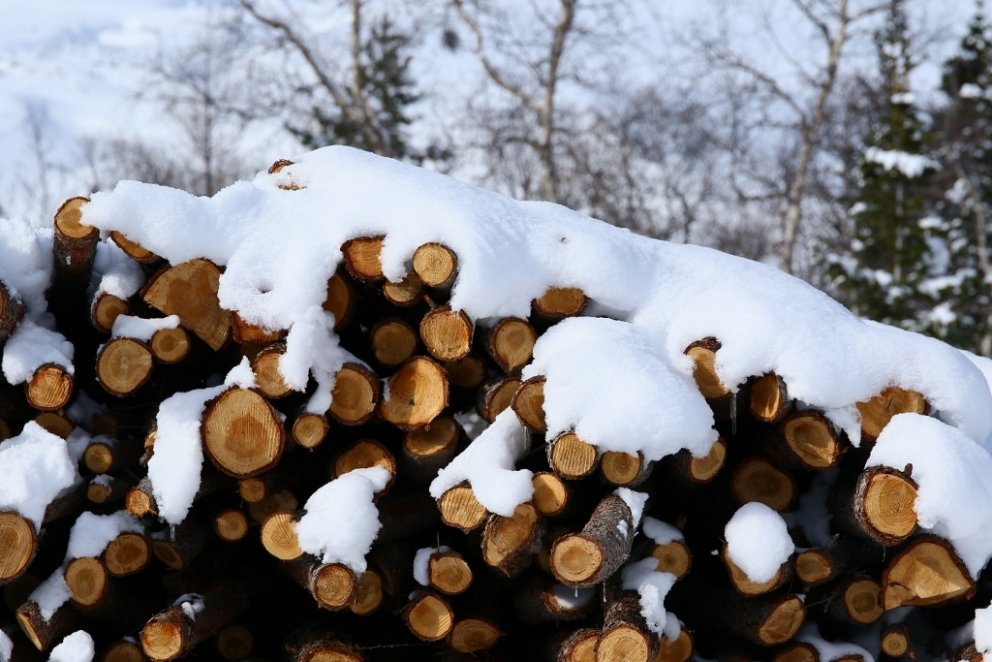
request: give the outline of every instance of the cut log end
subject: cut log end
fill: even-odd
[[[345,608],[352,602],[357,585],[357,580],[353,572],[344,565],[337,563],[332,563],[319,567],[313,582],[313,595],[319,605],[324,608],[331,610],[339,610]]]
[[[383,604],[385,597],[382,577],[377,571],[369,569],[364,572],[359,579],[355,588],[353,598],[349,608],[353,613],[362,616],[371,614],[378,610]]]
[[[779,512],[786,512],[794,502],[798,491],[796,483],[792,476],[778,468],[764,458],[754,457],[741,461],[731,479],[732,490],[737,503],[741,505],[754,501],[762,503]]]
[[[294,440],[300,447],[309,449],[316,448],[325,440],[330,430],[330,425],[326,417],[320,414],[304,412],[294,420],[291,431]]]
[[[775,590],[783,584],[788,576],[788,561],[782,564],[771,579],[761,582],[754,581],[731,560],[724,545],[722,557],[732,584],[735,590],[739,593],[746,596],[754,596],[763,595]]]
[[[491,649],[503,635],[502,631],[488,620],[477,618],[466,618],[455,623],[448,638],[450,647],[457,652],[469,654]]]
[[[663,636],[660,642],[658,654],[656,658],[656,662],[687,662],[691,659],[694,652],[694,642],[692,636],[683,628],[673,641]]]
[[[644,632],[639,629],[629,625],[622,625],[606,632],[600,637],[596,649],[596,662],[613,662],[619,660],[634,662],[653,662],[651,655],[652,647]]]
[[[830,468],[837,463],[842,449],[840,441],[829,420],[819,412],[805,411],[794,414],[783,421],[781,428],[786,446],[793,455],[807,468],[819,470]]]
[[[912,650],[912,642],[910,638],[909,630],[906,625],[888,625],[883,631],[880,638],[880,647],[882,652],[886,655],[894,658],[909,657]]]
[[[586,442],[573,433],[564,433],[555,439],[549,446],[549,464],[552,470],[565,479],[573,480],[582,478],[589,475],[595,468],[599,459],[597,448],[593,445]]]
[[[344,425],[353,426],[362,424],[370,419],[380,398],[380,388],[378,378],[374,373],[364,366],[356,363],[348,363],[337,371],[332,392],[332,400],[328,412],[335,420]]]
[[[596,662],[596,647],[599,640],[600,631],[590,628],[583,628],[569,635],[562,644],[557,655],[556,662]]]
[[[542,375],[528,379],[521,383],[513,397],[512,406],[521,422],[531,429],[542,434],[547,431],[544,409],[544,389],[545,379]]]
[[[118,316],[122,315],[126,315],[130,313],[130,306],[128,302],[116,296],[103,291],[97,296],[92,305],[91,310],[91,321],[94,328],[104,333],[110,333],[114,323]]]
[[[374,325],[370,333],[370,340],[374,356],[381,365],[388,367],[398,366],[413,356],[417,348],[418,341],[417,332],[408,324],[402,320],[392,319],[386,319]]]
[[[757,636],[759,643],[767,645],[776,645],[784,643],[793,638],[803,624],[806,614],[802,599],[796,596],[789,596],[778,603],[758,627]]]
[[[282,454],[286,442],[280,416],[263,396],[253,390],[232,387],[207,404],[202,426],[203,443],[206,453],[220,470],[237,478],[244,478],[259,474],[275,466]]]
[[[469,587],[473,580],[473,573],[471,567],[460,554],[453,552],[438,552],[431,555],[428,561],[428,580],[431,587],[447,595],[458,595],[464,593]]]
[[[376,466],[384,468],[395,478],[397,471],[397,465],[395,457],[383,444],[371,439],[363,439],[355,442],[338,455],[335,461],[333,469],[335,477],[339,477],[355,469],[369,468]]]
[[[537,339],[537,334],[535,330],[527,321],[517,318],[506,318],[498,322],[489,333],[488,352],[502,369],[508,374],[514,374],[531,360],[534,346]]]
[[[130,338],[113,338],[101,348],[97,356],[96,374],[99,382],[106,391],[118,397],[124,397],[132,394],[147,382],[151,375],[154,362],[153,353],[146,343]]]
[[[166,315],[178,315],[183,327],[191,331],[216,351],[226,344],[231,334],[230,313],[219,306],[218,294],[220,270],[208,260],[195,259],[161,270],[149,280],[142,293],[144,301]]]
[[[694,362],[693,377],[701,394],[708,400],[719,399],[730,395],[731,391],[722,382],[716,369],[716,354],[721,345],[715,338],[707,338],[690,344],[686,349],[685,354]]]
[[[857,408],[861,417],[862,434],[875,440],[894,415],[901,413],[909,413],[926,414],[929,406],[924,396],[919,392],[898,387],[889,387],[867,401],[857,403]]]
[[[359,280],[367,282],[375,282],[383,279],[383,274],[381,260],[381,252],[384,240],[383,236],[354,238],[344,243],[341,248],[346,268],[353,277]]]
[[[688,471],[690,479],[697,483],[703,484],[712,481],[719,473],[725,464],[726,460],[727,449],[726,444],[722,439],[718,439],[711,447],[707,454],[701,457],[690,456]]]
[[[145,535],[133,532],[123,532],[109,542],[102,555],[104,564],[110,574],[116,577],[123,577],[132,575],[144,569],[150,561],[152,555],[150,542]]]
[[[872,579],[865,578],[856,580],[848,583],[844,590],[843,599],[846,612],[851,619],[857,623],[865,625],[876,622],[882,615],[883,611],[880,601],[881,586],[878,582]]]
[[[677,579],[681,579],[690,571],[692,564],[692,557],[689,548],[685,542],[678,540],[661,545],[654,545],[649,553],[657,562],[656,572],[667,572],[673,574]]]
[[[181,362],[189,355],[191,344],[188,333],[181,326],[170,329],[160,329],[154,333],[149,343],[153,355],[158,362],[169,365]]]
[[[532,501],[540,514],[547,517],[552,517],[560,514],[568,504],[570,497],[568,486],[555,474],[547,472],[539,472],[533,475],[532,483],[534,489]]]
[[[784,381],[774,373],[768,373],[757,380],[751,387],[750,391],[749,408],[751,413],[756,419],[768,423],[773,423],[778,421],[786,414],[789,403]]]
[[[487,511],[479,502],[470,486],[466,485],[459,485],[451,488],[442,494],[438,501],[438,507],[441,514],[442,522],[451,527],[467,532],[475,529],[482,525],[487,515]]]
[[[486,376],[486,369],[484,361],[478,357],[470,355],[456,361],[444,362],[444,369],[452,386],[462,389],[473,389],[482,384]]]
[[[62,366],[54,364],[46,364],[36,369],[26,386],[26,396],[30,405],[40,411],[54,411],[62,409],[67,406],[72,396],[74,383],[73,378],[67,369]]]
[[[967,569],[946,541],[932,536],[921,536],[912,540],[884,571],[882,577],[882,606],[887,611],[903,606],[926,606],[947,604],[970,597],[975,592],[975,584]]]
[[[352,287],[340,273],[336,273],[328,280],[326,296],[322,308],[334,316],[334,329],[339,330],[348,324],[353,316],[355,305],[355,296]]]
[[[180,656],[187,646],[184,630],[173,620],[156,616],[145,625],[140,636],[143,651],[150,659],[157,662],[172,660]]]
[[[71,598],[75,603],[85,607],[94,605],[101,601],[106,592],[108,583],[108,574],[102,563],[97,559],[90,557],[73,559],[67,566],[64,572],[65,582],[69,589]]]
[[[403,279],[397,282],[387,282],[383,284],[382,291],[383,297],[393,305],[399,307],[409,307],[419,302],[422,298],[423,284],[419,276],[415,273],[411,273],[406,275]]]
[[[916,530],[918,522],[915,507],[917,492],[916,483],[902,472],[882,467],[872,467],[865,470],[860,477],[856,491],[856,515],[858,520],[869,534],[873,538],[885,545],[894,545],[906,539]]]
[[[606,481],[613,485],[622,486],[632,486],[639,482],[645,475],[646,464],[641,455],[615,451],[606,451],[600,460],[600,469]]]
[[[499,414],[511,407],[514,395],[521,384],[520,380],[516,378],[506,378],[485,386],[480,393],[477,409],[480,415],[485,421],[492,423]]]
[[[418,638],[428,642],[441,640],[448,636],[454,625],[454,614],[450,605],[440,597],[430,593],[422,593],[413,600],[404,612],[404,618],[410,631]]]
[[[213,522],[213,528],[217,536],[221,539],[228,542],[237,542],[245,538],[248,532],[249,528],[247,517],[239,509],[226,509],[215,516]]]
[[[283,398],[291,393],[292,389],[285,381],[279,367],[282,358],[286,350],[285,343],[276,343],[261,350],[251,362],[257,386],[264,395],[271,399]]]
[[[402,429],[411,430],[421,428],[431,423],[444,409],[448,403],[448,382],[443,368],[436,362],[426,357],[417,356],[402,365],[388,380],[388,397],[382,401],[381,415],[384,420]]]
[[[415,250],[412,260],[413,269],[425,285],[440,289],[449,288],[453,283],[458,267],[457,257],[453,251],[439,243],[431,242],[422,245]]]
[[[462,311],[456,311],[447,306],[442,306],[427,313],[420,322],[419,331],[420,337],[427,351],[435,358],[442,361],[454,361],[466,357],[471,350],[474,326],[470,318]]]
[[[13,579],[21,575],[27,568],[36,553],[37,540],[34,525],[17,512],[0,512],[0,582]]]
[[[533,309],[538,316],[552,321],[556,321],[567,317],[576,316],[582,313],[588,304],[588,299],[581,289],[570,287],[552,287],[533,302]]]
[[[798,579],[808,585],[814,585],[822,583],[834,577],[835,570],[829,557],[818,550],[805,550],[797,555],[795,559],[795,573]]]
[[[487,564],[500,570],[507,576],[514,575],[525,567],[530,560],[530,554],[540,535],[541,518],[536,508],[530,503],[523,503],[516,507],[512,516],[508,517],[493,515],[487,523],[483,536],[483,558]]]
[[[579,534],[568,534],[555,541],[551,554],[551,566],[554,576],[563,583],[570,586],[582,586],[588,584],[600,571],[605,561],[605,556],[604,552],[598,543]]]
[[[261,541],[263,546],[271,555],[280,560],[289,561],[300,558],[304,552],[300,547],[296,529],[296,522],[292,512],[281,511],[269,515],[262,524],[261,531]]]
[[[152,264],[156,262],[160,259],[157,255],[142,246],[136,242],[129,239],[123,234],[117,231],[111,231],[110,236],[111,240],[126,254],[137,262],[145,264]]]

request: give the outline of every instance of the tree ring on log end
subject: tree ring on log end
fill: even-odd
[[[20,514],[13,512],[0,512],[0,581],[14,579],[24,572],[34,556],[35,549],[37,544],[35,531],[33,525]]]
[[[274,466],[281,456],[284,445],[284,431],[278,414],[263,396],[255,391],[233,387],[208,404],[202,428],[205,448],[214,463],[223,471],[237,478],[245,478],[259,474]]]

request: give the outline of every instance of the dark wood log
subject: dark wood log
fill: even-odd
[[[527,623],[565,622],[583,619],[591,613],[597,605],[597,591],[591,588],[583,589],[575,589],[555,582],[545,574],[540,573],[532,575],[520,583],[514,597],[514,611],[518,618]]]
[[[465,437],[464,431],[454,418],[447,416],[439,416],[426,427],[408,432],[404,435],[402,444],[401,465],[403,476],[421,485],[429,484],[437,475],[439,470],[452,461]]]
[[[418,348],[418,335],[416,330],[404,320],[395,318],[382,319],[374,325],[370,332],[370,342],[373,355],[378,363],[387,368],[398,366],[413,356]]]
[[[322,308],[334,316],[334,330],[339,331],[350,323],[353,318],[356,307],[356,297],[353,287],[341,273],[337,271],[328,281],[326,295]]]
[[[161,258],[136,242],[128,238],[122,233],[118,231],[111,231],[110,236],[111,240],[127,255],[136,261],[142,264],[151,265],[158,263]]]
[[[78,619],[76,613],[67,600],[60,605],[50,614],[45,613],[36,601],[30,599],[18,607],[16,614],[17,623],[35,648],[40,651],[48,651],[73,630]]]
[[[574,632],[563,641],[558,651],[556,662],[595,662],[596,654],[595,652],[600,633],[599,629],[583,628]]]
[[[900,658],[917,659],[910,628],[906,624],[900,623],[894,624],[889,624],[884,627],[880,636],[880,649],[883,654],[891,658]]]
[[[609,495],[600,501],[580,533],[565,535],[555,541],[551,553],[551,569],[556,579],[569,586],[580,588],[599,584],[616,572],[629,556],[635,531],[631,510],[618,495]]]
[[[449,647],[459,653],[474,654],[488,650],[495,646],[504,633],[492,620],[486,618],[468,617],[456,621],[446,639]]]
[[[0,347],[2,347],[6,340],[11,335],[24,314],[25,308],[20,299],[13,294],[7,285],[0,281]]]
[[[232,624],[221,629],[216,636],[216,647],[218,652],[223,659],[232,661],[243,660],[249,657],[255,645],[254,635],[249,627],[241,624]]]
[[[98,436],[91,440],[83,454],[83,464],[87,469],[95,474],[119,473],[135,467],[137,463],[137,459],[144,450],[140,442],[122,440],[104,436]]]
[[[65,201],[56,212],[53,225],[54,275],[53,289],[63,296],[81,295],[88,285],[99,239],[99,230],[82,222],[82,210],[90,199],[82,197],[74,197]]]
[[[227,542],[239,542],[245,538],[249,531],[250,526],[247,518],[241,510],[236,508],[227,508],[217,513],[213,518],[212,527],[215,534],[218,538]]]
[[[189,568],[206,546],[209,539],[208,526],[197,514],[191,514],[178,525],[163,530],[152,535],[152,551],[156,558],[169,567],[179,571]]]
[[[755,456],[744,459],[738,464],[731,477],[731,488],[736,502],[739,506],[754,501],[762,503],[779,512],[784,512],[790,509],[798,496],[798,487],[794,478],[788,473],[782,470],[763,457]]]

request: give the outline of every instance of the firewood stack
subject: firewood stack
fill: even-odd
[[[553,287],[534,300],[530,317],[477,321],[448,304],[462,258],[440,242],[424,243],[409,258],[410,274],[399,283],[385,280],[380,262],[384,236],[362,236],[342,244],[342,264],[327,284],[325,305],[343,347],[354,359],[338,368],[326,410],[310,407],[313,386],[294,388],[279,369],[287,350],[285,330],[261,328],[222,308],[217,297],[221,268],[203,258],[171,265],[119,232],[104,238],[85,222],[86,199],[66,201],[55,218],[54,269],[46,300],[57,332],[73,346],[72,365],[42,362],[23,385],[0,385],[0,438],[15,438],[33,422],[73,447],[78,478],[52,498],[39,521],[9,505],[0,508],[0,583],[3,587],[2,630],[13,642],[15,659],[41,659],[67,635],[82,628],[92,636],[100,660],[246,659],[289,660],[505,659],[683,661],[691,659],[860,660],[869,646],[886,659],[982,658],[968,642],[947,643],[944,634],[967,624],[992,596],[987,576],[973,576],[950,542],[921,529],[914,507],[917,491],[913,467],[865,467],[873,441],[897,412],[929,413],[925,397],[896,385],[859,405],[863,440],[858,447],[823,414],[790,399],[788,383],[775,374],[755,375],[742,384],[723,384],[717,372],[720,338],[702,338],[685,348],[699,390],[712,408],[720,438],[704,457],[683,451],[659,460],[599,448],[573,431],[545,440],[544,375],[521,377],[542,334],[566,318],[582,315],[589,299],[576,287]],[[216,384],[244,359],[250,363],[255,384],[228,384],[203,403],[197,444],[206,459],[193,505],[178,525],[165,518],[147,467],[155,456],[160,404],[171,397]],[[381,525],[362,568],[306,551],[300,523],[311,495],[330,481],[376,466],[389,474],[373,497]],[[533,471],[533,498],[502,514],[486,511],[469,481],[429,497],[430,482],[499,415],[516,415],[531,438],[514,468]],[[795,549],[768,581],[757,581],[731,557],[724,529],[740,506],[756,501],[783,515]],[[131,257],[145,284],[129,297],[89,288],[98,248],[112,243]],[[86,512],[129,522],[81,556],[71,556],[74,526]],[[15,332],[26,306],[0,281],[0,344]],[[631,569],[637,567],[661,585],[667,622],[656,623]],[[51,586],[64,586],[65,598],[53,600]]]

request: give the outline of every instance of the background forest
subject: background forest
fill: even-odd
[[[0,5],[0,142],[7,161],[0,173],[0,215],[49,219],[63,198],[113,186],[121,177],[159,183],[208,195],[284,156],[329,144],[347,144],[422,165],[516,197],[558,202],[619,226],[673,241],[699,243],[773,264],[825,290],[863,316],[938,336],[986,356],[992,351],[992,37],[982,0],[678,0],[433,0],[417,4],[400,0],[256,0],[81,3],[51,0],[26,8]]]

